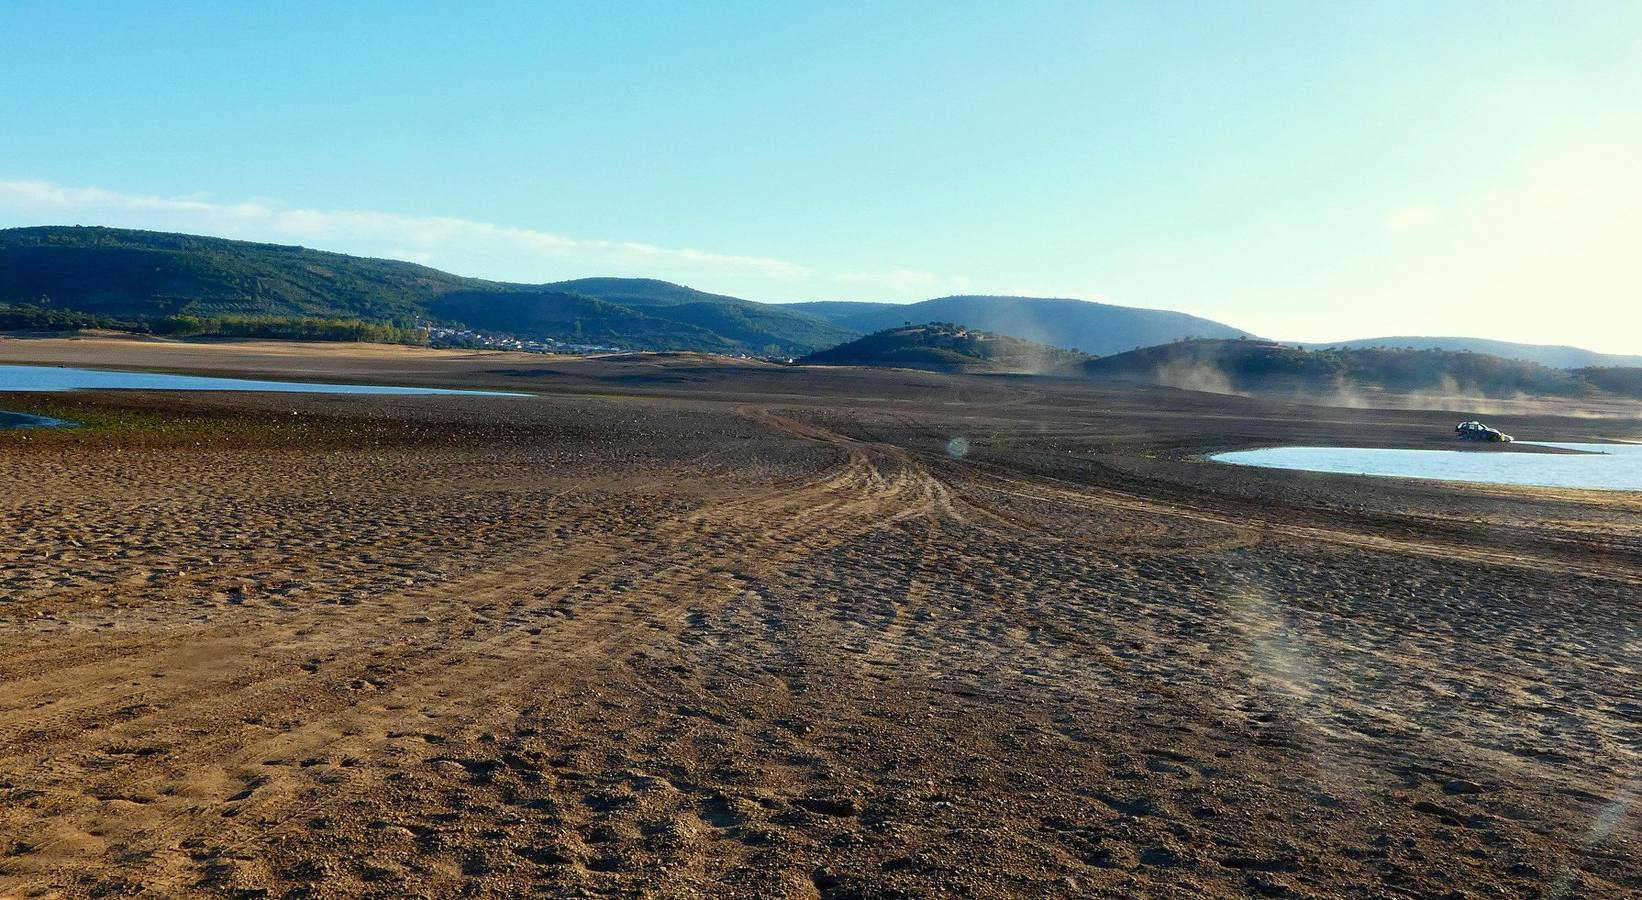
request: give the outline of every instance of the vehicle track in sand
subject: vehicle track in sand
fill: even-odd
[[[290,767],[265,764],[291,755],[376,758],[395,741],[434,734],[501,704],[552,689],[555,668],[584,665],[623,646],[668,639],[689,612],[707,609],[743,591],[748,578],[777,577],[786,565],[869,530],[910,517],[939,517],[948,507],[946,489],[903,455],[868,446],[759,411],[751,416],[771,428],[838,447],[840,462],[807,479],[765,487],[703,485],[697,506],[625,523],[578,544],[554,540],[494,549],[480,572],[421,587],[292,610],[270,621],[215,623],[156,638],[98,641],[97,631],[86,632],[69,659],[48,653],[8,660],[8,695],[0,710],[1,779],[36,802],[1,819],[12,834],[35,833],[28,857],[59,860],[33,876],[53,878],[119,847],[178,846],[201,835],[178,825],[214,819],[211,840],[229,847],[244,847],[270,827],[314,814],[324,801],[298,802],[286,779]],[[162,894],[199,876],[174,853],[152,856],[123,874]],[[462,698],[450,698],[452,684],[466,687]],[[0,876],[19,865],[0,859]],[[101,733],[95,742],[83,738],[92,725]],[[371,685],[368,699],[359,699],[359,683]]]
[[[0,502],[13,541],[0,557],[0,781],[0,894],[261,896],[531,894],[826,896],[860,894],[1015,896],[1425,893],[1464,881],[1511,893],[1573,883],[1592,896],[1621,896],[1632,882],[1622,800],[1640,710],[1630,572],[1599,556],[1582,568],[1533,544],[1521,553],[1376,529],[1351,516],[1332,527],[1216,507],[1169,482],[1049,475],[993,461],[952,460],[903,435],[947,411],[1004,436],[1054,395],[964,385],[876,411],[780,398],[719,403],[536,401],[489,444],[470,437],[487,412],[405,407],[424,437],[268,453],[224,446],[87,444],[62,455],[0,447],[0,479],[35,488]],[[1046,442],[1098,430],[1050,422]],[[449,416],[453,440],[419,417]],[[1589,570],[1572,594],[1560,580]],[[1614,533],[1582,519],[1579,534]]]

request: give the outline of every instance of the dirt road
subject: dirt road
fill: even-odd
[[[580,361],[414,354],[357,358],[340,351],[305,356],[305,375],[536,390],[535,398],[104,394],[0,397],[0,406],[90,422],[81,431],[0,433],[0,896],[1298,896],[1631,896],[1642,890],[1637,798],[1642,786],[1642,496],[1453,486],[1246,470],[1195,461],[1200,449],[1278,441],[1374,439],[1419,447],[1452,413],[1328,411],[1170,391],[1100,389],[1054,381],[778,369],[691,359]],[[1538,416],[1508,429],[1573,440],[1641,431],[1639,423]],[[229,346],[178,368],[290,377],[289,365]],[[28,353],[76,363],[85,347],[30,343]]]

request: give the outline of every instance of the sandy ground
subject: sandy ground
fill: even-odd
[[[1442,446],[1465,410],[1324,409],[1158,389],[1104,388],[1053,380],[790,369],[679,357],[591,361],[375,348],[0,339],[0,360],[525,390],[529,398],[120,393],[0,396],[0,408],[80,419],[92,428],[0,435],[0,896],[544,896],[943,897],[947,896],[1620,897],[1642,894],[1642,495],[1466,486],[1252,470],[1199,461],[1206,450],[1291,442]],[[1553,407],[1492,422],[1521,437],[1578,440],[1642,435],[1642,420],[1550,416]]]

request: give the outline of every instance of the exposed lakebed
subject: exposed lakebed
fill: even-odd
[[[1443,450],[1298,446],[1224,452],[1209,457],[1216,462],[1339,474],[1351,474],[1544,487],[1642,491],[1642,444],[1608,444],[1548,442],[1518,442],[1535,446],[1570,451],[1565,453],[1513,452],[1499,449]]]
[[[0,365],[0,392],[42,392],[121,389],[126,390],[211,391],[394,395],[530,396],[518,393],[419,387],[291,382],[185,375],[165,373],[119,371],[50,366]],[[45,417],[0,411],[0,428],[61,427],[72,424]]]

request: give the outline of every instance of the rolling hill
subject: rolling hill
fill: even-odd
[[[1235,338],[1251,335],[1237,328],[1184,313],[1127,307],[1074,299],[995,296],[953,296],[906,304],[825,301],[790,304],[786,307],[811,313],[854,332],[872,332],[904,324],[940,321],[965,323],[969,327],[1098,355],[1106,355],[1190,337],[1211,338]]]
[[[1183,358],[1176,341],[1253,338],[1232,326],[1187,314],[1060,298],[953,296],[906,304],[839,301],[767,304],[647,278],[587,278],[543,284],[519,284],[464,277],[404,261],[358,257],[298,247],[180,234],[96,227],[43,226],[0,230],[0,331],[106,327],[157,333],[401,341],[425,339],[424,324],[450,325],[521,338],[600,344],[643,350],[674,350],[800,357],[903,324],[958,322],[983,333],[1098,355],[1125,357],[1133,348],[1153,347],[1144,366],[1205,375],[1231,365],[1236,378],[1254,377],[1240,364],[1221,357],[1209,370]],[[1642,366],[1642,357],[1600,354],[1578,348],[1519,344],[1475,338],[1386,337],[1311,346],[1317,356],[1307,369],[1369,359],[1380,361],[1347,379],[1439,358],[1406,355],[1414,348],[1440,354],[1466,350],[1544,366],[1589,370]],[[1582,383],[1629,384],[1624,374],[1563,375]],[[1453,359],[1439,368],[1458,378],[1492,379]],[[1556,376],[1523,373],[1504,379],[1555,387]],[[1125,362],[1101,362],[1096,369],[1121,370]],[[1256,340],[1242,342],[1253,348],[1275,346]],[[1351,351],[1379,356],[1338,356]]]
[[[1191,340],[1146,348],[1090,361],[1081,367],[1091,377],[1140,381],[1215,392],[1268,392],[1321,395],[1362,390],[1497,397],[1524,395],[1559,397],[1587,396],[1604,390],[1598,383],[1580,374],[1524,361],[1464,351],[1362,348],[1313,350],[1261,341]]]
[[[458,322],[476,331],[615,346],[638,350],[703,349],[726,352],[738,349],[729,339],[699,327],[646,314],[642,311],[590,296],[558,291],[514,291],[503,293],[480,291],[455,291],[434,299],[427,307],[428,314],[437,320]]]
[[[1573,370],[1574,375],[1599,389],[1615,395],[1633,398],[1642,399],[1642,367],[1590,367]]]
[[[1389,349],[1433,349],[1466,351],[1531,362],[1554,368],[1575,369],[1593,367],[1642,367],[1642,356],[1601,353],[1572,346],[1529,344],[1490,339],[1450,336],[1446,337],[1392,336],[1327,343],[1302,344],[1308,349],[1346,348],[1351,349],[1384,348]]]
[[[708,293],[660,280],[635,278],[587,278],[542,285],[543,289],[582,294],[640,311],[651,317],[680,323],[730,339],[743,347],[772,354],[800,354],[814,349],[832,346],[856,336],[858,332],[836,325],[823,318],[785,305],[761,303],[733,297]],[[711,349],[703,346],[688,349]]]
[[[887,329],[805,357],[798,362],[808,365],[849,365],[909,368],[953,372],[992,372],[1037,373],[1069,371],[1088,358],[1084,354],[1043,344],[971,329],[950,323],[930,323]]]
[[[848,340],[857,334],[802,311],[712,294],[649,279],[598,278],[550,285],[514,284],[462,277],[408,262],[357,257],[302,248],[187,235],[92,227],[38,227],[0,230],[0,319],[7,323],[90,324],[154,327],[169,319],[298,319],[407,325],[431,320],[532,338],[605,341],[633,348],[798,355]]]
[[[408,262],[353,257],[292,246],[255,243],[178,234],[91,227],[37,227],[0,230],[0,302],[44,304],[102,316],[139,320],[180,313],[249,316],[305,316],[407,321],[420,313],[427,302],[451,290],[501,290],[504,285],[456,276]]]

